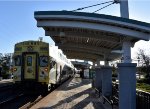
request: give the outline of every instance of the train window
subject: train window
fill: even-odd
[[[50,68],[51,68],[55,67],[56,63],[54,59],[51,57],[50,58]]]
[[[33,57],[29,56],[27,58],[27,66],[32,66],[32,58]]]
[[[43,67],[47,67],[48,65],[48,57],[46,56],[40,56],[40,66]]]
[[[20,66],[21,64],[21,56],[17,55],[19,56],[15,56],[14,58],[14,62],[15,66]]]
[[[52,60],[50,63],[50,68],[53,68],[55,64],[54,64]]]
[[[15,47],[15,51],[21,51],[22,49],[22,47]]]

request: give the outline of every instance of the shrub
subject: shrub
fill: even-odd
[[[112,81],[116,81],[116,77],[112,77]]]
[[[145,83],[150,84],[150,80],[147,78],[143,78],[139,80],[137,80],[137,83]]]
[[[113,77],[117,77],[118,76],[117,73],[113,73],[112,76]]]
[[[145,83],[137,83],[136,85],[137,89],[144,90],[142,91],[150,92],[150,85]]]

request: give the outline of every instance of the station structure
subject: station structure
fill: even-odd
[[[102,94],[108,96],[112,94],[112,69],[109,65],[109,61],[112,61],[121,58],[123,55],[123,62],[118,64],[119,74],[119,109],[136,109],[136,75],[135,77],[136,69],[136,64],[131,62],[131,47],[133,47],[135,43],[140,40],[144,40],[148,41],[150,37],[150,24],[130,19],[129,20],[128,5],[128,0],[119,0],[120,6],[121,17],[100,14],[80,12],[64,11],[35,11],[34,16],[37,21],[37,27],[42,27],[45,31],[45,36],[49,36],[53,39],[55,43],[65,54],[68,58],[73,59],[80,59],[90,61],[99,65],[95,68],[96,72],[96,87],[102,90]],[[100,66],[99,61],[104,61],[106,66]],[[118,51],[123,51],[119,54]]]
[[[76,61],[71,61],[75,68],[79,69],[84,68],[84,69],[87,68],[89,69],[91,66],[92,65],[87,62],[89,61],[85,62],[87,61],[82,62]]]

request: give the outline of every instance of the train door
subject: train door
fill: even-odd
[[[25,64],[24,73],[24,79],[36,79],[36,54],[26,54],[24,57],[24,66]]]
[[[63,80],[62,76],[63,78],[62,71],[62,66],[60,64],[60,82],[62,78]]]
[[[60,64],[60,74],[62,74],[62,66]]]

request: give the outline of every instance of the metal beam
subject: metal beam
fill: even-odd
[[[73,28],[73,29],[75,28],[91,30],[102,31],[109,33],[115,33],[117,36],[117,34],[122,36],[126,36],[140,39],[148,40],[147,37],[148,39],[147,33],[144,33],[140,31],[135,31],[134,29],[126,28],[120,26],[120,27],[112,25],[101,24],[95,23],[84,22],[76,21],[61,21],[57,20],[59,21],[55,20],[57,21],[53,20],[55,21],[47,20],[49,21],[43,20],[45,21],[38,21],[37,26],[43,27],[47,27],[51,28],[49,27],[62,28]]]
[[[120,44],[121,42],[121,38],[122,38],[124,37],[120,37],[114,38],[114,36],[108,35],[103,34],[103,31],[102,34],[87,33],[76,31],[68,31],[70,32],[64,31],[64,33],[63,37],[76,37],[81,38],[79,37],[91,38],[96,39],[101,41],[105,41],[111,43]],[[45,31],[45,35],[48,36],[52,37],[55,36],[62,36],[61,33],[63,32],[59,31]],[[117,34],[116,35],[117,37]]]
[[[94,52],[102,54],[102,55],[106,53],[110,53],[111,51],[111,49],[108,49],[103,47],[99,47],[93,46],[89,44],[88,45],[77,43],[57,43],[54,45],[59,46],[57,47],[64,49],[62,48],[67,48],[65,49],[70,48],[74,48],[86,50],[90,51],[94,51]]]
[[[97,60],[94,58],[90,58],[86,57],[78,56],[67,55],[67,58],[70,59],[78,59],[88,61],[92,61],[92,62]]]
[[[66,47],[68,48],[63,47],[59,47],[57,48],[64,50],[62,51],[66,50],[78,52],[82,53],[86,53],[94,55],[103,56],[103,53],[99,52],[92,50],[94,51],[90,50],[92,51],[88,50],[79,48],[81,49],[73,47]]]
[[[80,56],[84,56],[91,57],[96,59],[103,58],[103,56],[101,55],[89,53],[85,52],[81,50],[82,51],[69,50],[63,50],[64,54],[67,54],[65,55],[70,54],[73,56],[78,56],[76,55]]]
[[[98,59],[104,60],[104,55],[106,54],[102,55],[101,53],[97,54],[97,52],[93,52],[88,50],[84,50],[75,48],[71,48],[67,49],[69,48],[66,48],[62,49],[66,54],[71,53],[72,53],[73,56],[75,56],[79,54],[85,56],[87,56],[89,53],[90,57],[95,57],[96,61]],[[121,56],[121,54],[115,53],[109,53],[108,56],[109,54],[108,59],[110,61],[111,61],[115,59],[119,59]]]
[[[85,60],[96,61],[98,59],[103,60],[103,57],[96,55],[89,54],[85,53],[76,52],[72,51],[68,52],[65,51],[64,54],[68,57],[66,58],[79,59]]]

